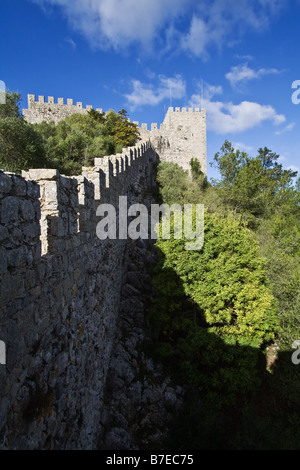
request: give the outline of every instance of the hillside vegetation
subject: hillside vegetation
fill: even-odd
[[[186,408],[174,426],[174,433],[168,445],[188,449],[300,449],[299,438],[300,410],[298,397],[300,389],[300,369],[292,361],[292,343],[300,337],[300,181],[295,182],[296,173],[284,169],[278,162],[279,156],[266,148],[259,150],[254,158],[236,149],[226,140],[220,151],[215,155],[214,163],[220,174],[220,180],[208,183],[197,161],[191,160],[191,176],[174,163],[160,163],[157,172],[160,201],[169,204],[204,204],[204,244],[200,251],[185,250],[185,240],[174,239],[174,229],[170,239],[159,239],[156,244],[161,256],[154,272],[153,286],[156,293],[151,311],[150,320],[155,336],[154,356],[162,360],[177,382],[187,388]]]

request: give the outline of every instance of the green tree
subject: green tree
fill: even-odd
[[[20,109],[21,96],[20,94],[16,92],[6,91],[6,95],[5,104],[0,104],[0,119],[7,118],[21,118]]]
[[[250,390],[256,379],[256,366],[257,354],[263,344],[273,340],[278,329],[277,303],[269,287],[266,272],[266,260],[260,257],[258,243],[253,233],[233,215],[225,217],[205,212],[205,240],[203,248],[199,251],[189,251],[185,249],[185,239],[177,240],[171,236],[170,240],[159,239],[157,243],[161,256],[154,279],[154,286],[156,293],[151,316],[152,325],[159,331],[160,352],[179,368],[183,379],[198,385],[220,391],[222,387],[233,393],[241,389]],[[222,357],[222,368],[216,365],[217,360],[213,352],[214,348],[217,355]]]
[[[282,198],[288,198],[293,179],[298,173],[291,170],[285,170],[278,162],[279,155],[272,152],[267,147],[258,149],[258,155],[254,158],[249,157],[246,153],[235,150],[230,142],[226,140],[221,149],[214,157],[214,163],[220,173],[221,178],[217,185],[224,203],[231,209],[238,213],[243,214],[244,219],[253,224],[258,223],[261,219],[270,215],[276,206],[282,202]]]
[[[35,125],[35,130],[41,135],[45,148],[49,166],[57,168],[63,173],[68,174],[73,174],[80,173],[82,166],[92,166],[95,157],[99,157],[114,154],[126,147],[135,143],[139,136],[138,128],[127,120],[127,111],[123,110],[118,113],[111,111],[105,116],[103,113],[99,113],[92,109],[85,115],[77,113],[72,115],[57,123],[56,125],[52,122],[48,123],[44,122]]]
[[[182,204],[184,200],[186,192],[188,189],[189,183],[189,179],[188,172],[183,170],[179,165],[167,162],[161,162],[158,166],[156,180],[159,186],[162,200],[167,204],[171,205],[174,203]]]
[[[106,130],[108,134],[113,136],[115,147],[115,153],[119,152],[126,147],[133,146],[140,137],[138,128],[136,124],[130,122],[126,111],[123,109],[117,113],[112,110],[109,111],[106,117]]]
[[[19,172],[35,167],[44,167],[46,163],[46,159],[45,152],[42,140],[39,135],[34,129],[32,125],[23,120],[20,113],[19,105],[21,98],[20,94],[11,92],[6,92],[6,103],[0,105],[0,167],[6,171]]]

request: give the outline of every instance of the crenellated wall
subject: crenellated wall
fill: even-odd
[[[83,107],[82,102],[73,103],[73,99],[67,99],[67,103],[64,103],[64,98],[58,98],[56,104],[53,96],[48,96],[48,100],[46,101],[44,96],[38,96],[38,100],[35,99],[35,95],[31,94],[28,94],[28,109],[23,109],[23,116],[25,120],[33,124],[40,123],[44,121],[48,122],[53,121],[56,123],[75,113],[85,114],[92,109],[92,105],[87,105],[86,108]],[[98,108],[96,110],[102,113],[102,109]]]
[[[146,124],[142,124],[139,129],[142,140],[146,141],[150,140],[157,153],[158,153],[161,161],[164,161],[176,163],[186,170],[190,172],[190,160],[193,158],[199,159],[203,173],[207,175],[207,154],[206,131],[206,113],[205,109],[195,108],[189,108],[169,107],[163,122],[159,127],[156,123],[152,123],[149,130]],[[58,98],[58,103],[54,103],[54,97],[48,97],[48,103],[45,103],[45,96],[39,96],[37,103],[35,100],[35,95],[28,95],[28,109],[23,110],[24,119],[32,123],[48,122],[52,120],[56,123],[68,116],[77,113],[86,114],[93,106],[88,106],[84,109],[81,102],[73,106],[73,100],[68,99],[65,105],[62,98]],[[102,113],[102,108],[96,110]],[[134,121],[135,124],[139,125],[138,121]]]
[[[0,340],[6,344],[6,365],[0,365],[0,447],[8,449],[96,449],[107,417],[103,404],[103,395],[119,309],[120,293],[126,265],[126,240],[98,240],[96,233],[97,218],[96,211],[99,204],[108,202],[117,205],[119,195],[127,195],[130,203],[141,202],[144,193],[153,183],[152,163],[158,158],[151,144],[147,142],[125,150],[121,154],[95,159],[94,168],[83,168],[81,176],[67,177],[52,169],[30,170],[21,176],[0,171]]]
[[[157,123],[152,123],[149,131],[146,124],[142,124],[140,131],[141,138],[145,140],[149,139],[159,155],[161,161],[164,161],[176,163],[186,170],[190,172],[190,160],[193,158],[199,159],[203,173],[207,175],[207,154],[206,131],[206,113],[205,109],[193,108],[178,108],[169,107],[164,120],[162,124],[158,127]],[[136,122],[137,126],[140,123]]]

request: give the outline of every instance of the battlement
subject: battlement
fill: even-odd
[[[140,129],[143,131],[148,131],[165,130],[168,128],[168,124],[170,124],[170,119],[173,120],[179,118],[181,121],[187,116],[187,120],[182,122],[188,127],[192,125],[193,121],[192,122],[193,117],[200,118],[198,117],[206,118],[206,112],[205,108],[199,109],[201,108],[174,107],[169,107],[167,113],[163,122],[159,127],[158,123],[150,123],[150,130],[147,123],[142,123]],[[134,121],[132,122],[139,127],[139,121]]]
[[[62,106],[74,106],[79,109],[84,109],[88,110],[92,109],[92,105],[86,105],[86,108],[83,108],[83,106],[82,102],[76,102],[76,104],[74,104],[74,100],[69,98],[68,98],[66,103],[64,103],[64,98],[57,98],[57,103],[55,103],[55,98],[52,96],[48,96],[47,102],[45,99],[45,96],[40,95],[38,96],[38,100],[36,100],[36,96],[32,94],[28,94],[28,107],[29,109],[34,108],[36,108],[36,105],[47,104],[56,104]],[[102,109],[98,108],[97,107],[97,111],[102,112]]]
[[[65,103],[63,98],[58,98],[56,103],[53,96],[48,96],[46,100],[44,95],[39,95],[37,100],[35,94],[28,94],[28,109],[23,109],[23,116],[25,120],[31,123],[39,123],[43,121],[49,122],[53,121],[56,123],[75,113],[85,114],[93,108],[91,104],[84,107],[82,102],[78,102],[74,103],[73,99],[67,97],[67,102]],[[97,107],[96,111],[102,113],[102,109]]]
[[[206,175],[207,171],[206,138],[206,110],[195,107],[169,107],[163,122],[159,125],[155,122],[151,124],[149,129],[147,123],[142,123],[140,128],[138,120],[133,122],[139,129],[142,140],[150,140],[155,149],[159,155],[161,160],[177,163],[186,170],[190,171],[190,159],[195,158],[200,161],[202,170]],[[78,102],[74,105],[73,99],[68,98],[66,104],[63,98],[58,98],[56,104],[53,96],[48,96],[47,102],[44,96],[38,96],[37,101],[35,95],[29,93],[28,98],[28,109],[23,110],[24,119],[31,123],[39,123],[43,121],[49,122],[53,121],[56,123],[75,113],[86,114],[93,106],[88,105],[84,108],[82,102]],[[102,113],[102,109],[97,108],[97,111]]]
[[[198,108],[176,107],[169,107],[163,122],[159,127],[157,123],[151,123],[149,130],[146,123],[142,123],[139,129],[141,137],[143,140],[149,139],[157,152],[161,160],[176,163],[186,170],[190,171],[190,159],[195,158],[200,161],[202,171],[206,174],[207,170],[206,137],[206,110]],[[135,123],[139,126],[139,122]]]
[[[168,113],[169,112],[181,113],[180,112],[184,113],[188,112],[189,113],[194,113],[192,112],[199,113],[199,112],[203,111],[203,109],[200,111],[200,108],[195,108],[191,107],[187,108],[188,107],[181,107],[183,108],[178,107],[172,108],[174,107],[169,107],[168,109]]]
[[[97,214],[98,205],[107,203],[118,212],[119,196],[128,196],[128,206],[143,200],[144,193],[154,180],[153,163],[157,156],[149,142],[143,142],[136,146],[124,149],[120,154],[96,158],[93,167],[83,168],[81,176],[63,176],[55,169],[30,169],[21,175],[0,171],[0,309],[1,339],[6,345],[6,366],[2,365],[0,374],[1,406],[0,434],[7,437],[4,443],[8,448],[42,449],[57,448],[96,448],[104,428],[98,423],[106,417],[94,411],[103,409],[107,377],[120,307],[122,287],[126,278],[128,241],[121,237],[116,240],[98,238],[97,228],[100,218]],[[27,410],[25,426],[19,426]],[[78,416],[78,409],[82,410],[82,418]]]
[[[5,196],[1,201],[0,208],[3,206],[8,215],[18,207],[12,219],[12,229],[17,223],[20,227],[27,223],[32,227],[33,219],[35,219],[35,227],[32,231],[35,237],[31,242],[32,247],[35,243],[37,249],[41,242],[41,254],[54,253],[62,253],[82,243],[81,236],[95,232],[96,222],[95,216],[97,203],[117,203],[120,195],[126,195],[132,185],[138,182],[141,173],[146,172],[149,176],[151,172],[150,166],[157,157],[149,141],[128,148],[124,148],[121,153],[94,159],[94,167],[83,167],[81,176],[62,176],[57,169],[33,169],[22,172],[22,176],[4,172],[0,172],[0,187]],[[24,218],[24,211],[18,209],[24,206],[29,219]],[[35,213],[33,207],[40,205],[40,218],[39,211]],[[10,221],[5,219],[7,229]],[[19,199],[16,194],[23,195]],[[14,204],[11,209],[9,204]]]

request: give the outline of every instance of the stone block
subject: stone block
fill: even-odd
[[[25,180],[20,176],[13,176],[12,179],[13,185],[12,190],[12,194],[16,196],[26,196],[27,190],[27,185]]]
[[[9,193],[11,189],[12,185],[12,182],[10,177],[1,171],[0,172],[0,192],[5,193]]]
[[[2,247],[0,247],[0,274],[4,273],[7,269],[7,265],[6,250]]]
[[[29,181],[31,180],[27,181],[27,194],[30,198],[34,199],[38,199],[40,196],[40,186],[34,181]]]
[[[21,212],[22,215],[24,219],[30,221],[34,219],[35,217],[35,210],[33,205],[31,201],[27,200],[21,200],[20,204]]]
[[[65,237],[67,234],[67,230],[66,225],[61,217],[54,217],[49,219],[50,234],[53,236],[55,236],[61,238]]]
[[[20,247],[15,249],[9,250],[7,252],[7,263],[9,267],[18,267],[25,263],[26,255],[26,248],[22,247]]]
[[[28,225],[26,225],[23,229],[23,235],[26,242],[29,242],[38,238],[40,234],[40,225],[37,223],[32,223]]]
[[[54,169],[30,169],[28,172],[29,178],[35,181],[44,180],[57,180],[59,175],[59,174],[58,170]]]
[[[0,242],[2,242],[8,238],[9,237],[9,233],[6,227],[5,227],[1,225],[0,226]]]
[[[2,202],[1,213],[1,221],[4,225],[5,224],[18,221],[19,215],[19,200],[17,197],[11,196],[7,196],[9,197],[4,198]]]
[[[50,204],[52,209],[53,208],[57,207],[58,203],[58,196],[57,185],[56,181],[47,181],[45,184],[44,193],[45,201],[46,205]]]

